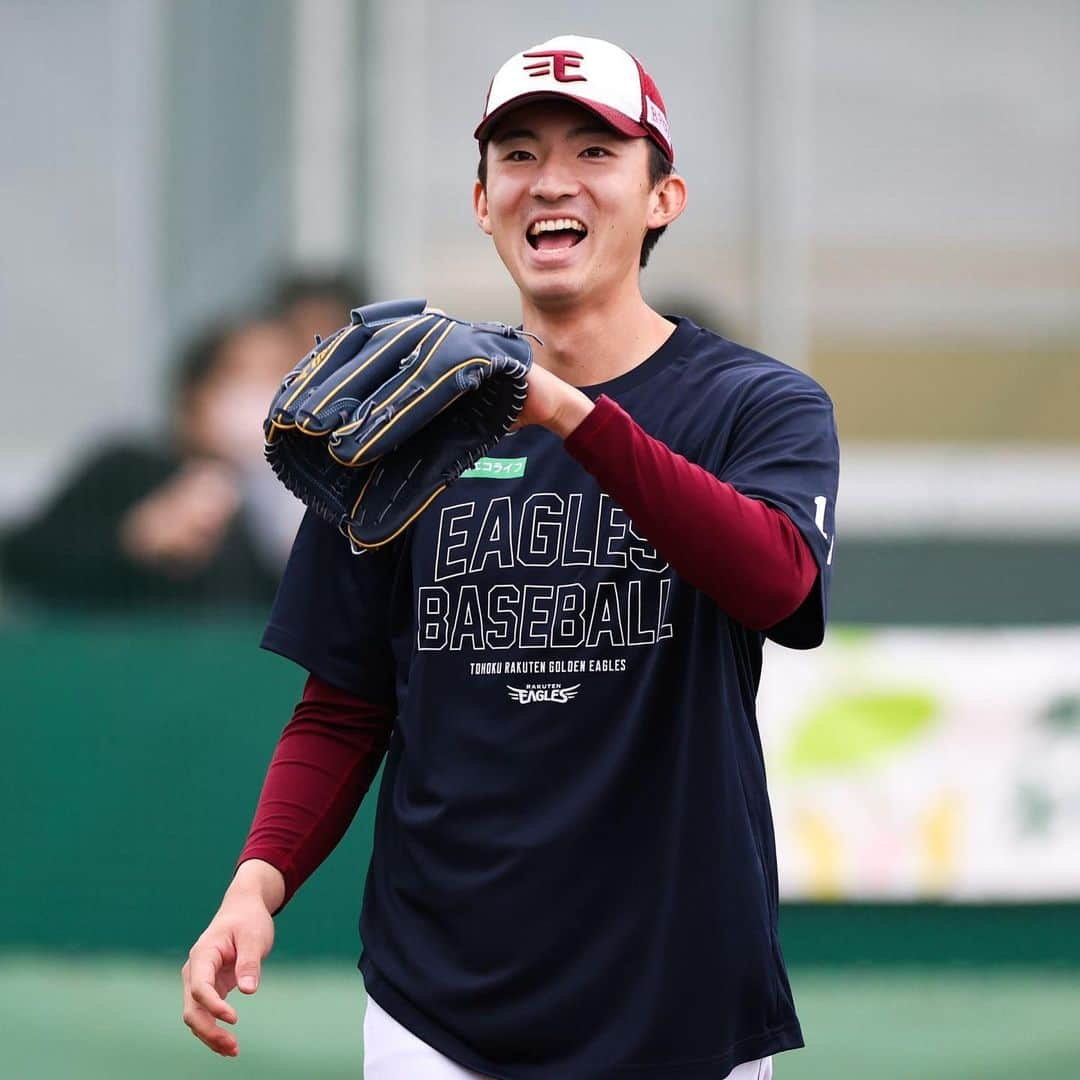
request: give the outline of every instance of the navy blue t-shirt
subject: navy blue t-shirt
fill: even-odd
[[[400,1023],[447,1056],[482,1074],[510,1078],[718,1078],[740,1063],[803,1044],[778,940],[775,848],[755,706],[764,635],[734,622],[714,601],[676,575],[627,516],[546,428],[530,427],[510,437],[447,491],[391,546],[354,557],[339,533],[309,515],[301,529],[262,644],[344,689],[397,710],[377,809],[374,850],[361,913],[362,969],[369,994]],[[680,320],[666,344],[631,372],[584,391],[613,398],[649,433],[744,493],[780,508],[795,522],[819,562],[819,583],[798,613],[769,634],[785,644],[811,648],[824,634],[839,456],[830,400],[809,376]]]

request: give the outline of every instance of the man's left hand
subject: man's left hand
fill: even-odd
[[[564,439],[579,425],[594,407],[592,400],[580,390],[534,362],[527,375],[528,395],[522,412],[511,430],[518,430],[523,427],[536,424],[547,428]]]

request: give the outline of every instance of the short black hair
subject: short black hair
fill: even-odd
[[[648,174],[650,189],[654,188],[673,172],[673,164],[656,143],[649,139],[648,144],[649,149]],[[647,231],[643,239],[639,259],[639,267],[645,267],[653,249],[661,236],[666,231],[667,225]],[[480,143],[480,153],[477,174],[477,179],[486,191],[487,171],[487,153],[488,141]]]
[[[214,377],[218,370],[226,345],[245,328],[252,323],[248,320],[224,315],[206,325],[183,344],[178,353],[171,372],[171,397],[174,408],[184,408],[200,388]]]
[[[673,163],[663,152],[655,142],[649,139],[649,148],[650,152],[648,165],[650,190],[654,188],[663,180],[670,176],[673,170]],[[648,230],[643,239],[639,266],[644,268],[652,251],[661,236],[666,230],[667,225]]]
[[[366,284],[362,274],[345,267],[329,267],[321,269],[293,269],[282,272],[278,277],[271,291],[268,305],[270,318],[279,316],[295,305],[309,300],[339,302],[344,310],[360,305],[366,299]]]

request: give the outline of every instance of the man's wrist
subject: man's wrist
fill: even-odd
[[[258,895],[269,911],[277,911],[283,904],[285,893],[285,883],[283,873],[270,863],[260,859],[254,858],[243,861],[239,866],[226,892],[226,896],[244,893]]]
[[[556,411],[552,418],[545,426],[564,440],[577,428],[595,407],[593,401],[586,395],[575,387],[567,385],[567,392],[565,400]]]

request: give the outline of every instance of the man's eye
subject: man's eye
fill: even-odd
[[[583,151],[583,156],[594,157],[604,157],[609,156],[609,152],[607,148],[597,146],[590,147]]]
[[[506,155],[506,160],[511,161],[526,161],[532,159],[532,154],[526,150],[519,149],[509,151]]]

